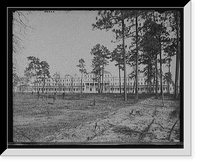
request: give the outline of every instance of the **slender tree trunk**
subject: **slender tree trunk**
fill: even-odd
[[[135,100],[137,103],[138,99],[138,20],[137,11],[136,13],[136,17],[135,21],[136,27],[136,37],[135,35],[136,39],[136,87],[135,96]]]
[[[102,78],[103,80],[102,75],[102,69],[101,67],[101,71],[100,75],[101,73],[100,78],[100,93],[102,93]]]
[[[168,79],[167,84],[168,84],[168,87],[167,87],[168,88],[168,94],[170,94],[170,82],[169,82],[169,79]],[[169,62],[169,69],[168,72],[169,72],[169,74],[171,74],[171,71],[170,68],[171,68],[171,58]],[[169,76],[169,75],[168,75]],[[169,78],[169,77],[168,78]]]
[[[149,73],[149,64],[148,66],[147,78],[148,82],[148,94],[150,94],[150,85],[149,76],[150,78]]]
[[[45,78],[44,76],[43,85],[42,93],[44,93],[45,82]]]
[[[155,75],[155,71],[154,69],[153,82],[153,94],[155,94],[155,83],[156,81],[155,78],[156,80]]]
[[[178,97],[178,86],[179,72],[180,59],[179,55],[180,57],[179,44],[179,25],[178,21],[179,23],[178,19],[179,21],[178,17],[178,13],[177,11],[175,15],[176,19],[176,32],[177,44],[177,48],[176,61],[176,65],[175,80],[175,89],[174,93],[175,91],[174,95],[174,99],[177,99]]]
[[[104,65],[103,63],[102,72],[102,89],[101,93],[105,92],[104,91]],[[104,60],[103,59],[103,61],[104,61]]]
[[[101,75],[99,70],[98,84],[98,92],[100,95],[101,85]]]
[[[129,93],[129,77],[128,80],[127,87],[128,85],[127,89],[127,93]]]
[[[177,99],[180,98],[180,86],[181,88],[180,84],[181,86],[180,75],[180,56],[179,59],[179,77],[178,81],[179,79],[178,84],[179,85],[177,95]]]
[[[124,30],[125,26],[124,22],[124,18],[123,11],[121,11],[122,17],[122,40],[123,50],[124,64],[124,101],[127,101],[127,90],[126,87],[127,89],[126,75],[126,58],[125,49],[125,45]]]
[[[169,88],[170,85],[168,80],[167,85],[167,93],[170,94],[170,89],[169,91],[170,86]]]
[[[120,65],[119,66],[119,83],[120,95],[121,93],[121,78]]]
[[[158,69],[157,62],[158,64],[157,58],[158,60],[157,55],[156,53],[155,65],[156,69],[156,91],[155,89],[156,95],[156,99],[158,99]],[[153,18],[154,23],[155,21],[155,17],[154,12],[152,12]]]
[[[156,95],[156,99],[158,99],[158,73],[157,60],[157,54],[156,57],[155,65],[156,69],[156,91],[155,89]]]
[[[159,36],[160,50],[159,54],[160,56],[160,86],[161,90],[160,93],[162,97],[163,94],[163,88],[162,75],[162,48],[161,39]]]
[[[94,93],[96,91],[95,88],[96,88],[95,85],[95,80],[93,78],[93,83]]]
[[[152,75],[151,77],[152,72],[152,68],[151,61],[148,62],[150,62],[149,65],[149,76],[150,90],[150,95],[152,92]]]
[[[72,92],[73,93],[74,92],[73,81],[73,77],[71,80],[72,84],[71,82]]]
[[[101,83],[101,75],[99,74],[101,74],[99,70],[97,77],[98,85],[98,93],[100,93]]]
[[[81,98],[82,96],[82,80],[83,74],[81,72],[81,91],[80,89],[81,93]]]
[[[176,58],[176,67],[175,80],[175,94],[174,98],[177,99],[178,97],[178,85],[179,71],[179,57],[177,56],[179,56],[177,53]]]
[[[136,81],[134,79],[133,88],[133,94],[135,94],[135,87]]]
[[[35,69],[36,79],[36,85],[37,91],[39,91],[38,88],[38,79],[37,75],[36,68],[33,69]]]
[[[43,81],[42,93],[44,93],[45,80],[45,76],[44,74]]]
[[[163,88],[162,75],[162,46],[161,39],[159,36],[160,50],[160,54],[159,52],[160,56],[160,85],[161,91],[162,103],[164,107],[164,97]]]
[[[149,79],[145,80],[145,85],[147,95],[149,93],[148,80]]]
[[[58,83],[59,87],[59,93],[61,93],[62,86],[61,82],[60,71],[59,74],[59,85]]]

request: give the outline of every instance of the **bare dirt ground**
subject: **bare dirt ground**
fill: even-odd
[[[118,94],[105,94],[101,95],[95,94],[84,94],[82,98],[77,95],[66,95],[64,100],[62,96],[58,96],[54,104],[52,98],[37,99],[37,95],[25,94],[16,94],[13,99],[13,138],[14,142],[67,142],[74,143],[72,142],[99,143],[134,143],[143,142],[156,143],[160,142],[164,143],[173,142],[179,142],[179,132],[180,128],[179,113],[179,101],[173,101],[166,97],[164,103],[166,104],[162,107],[162,101],[149,96],[141,96],[139,101],[135,103],[132,95],[128,96],[128,100],[125,104],[123,97]]]

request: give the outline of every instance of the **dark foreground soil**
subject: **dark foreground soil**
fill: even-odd
[[[16,94],[13,98],[13,138],[14,142],[77,142],[95,143],[97,142],[112,143],[126,143],[149,142],[155,143],[160,142],[164,143],[173,142],[179,142],[180,131],[179,110],[179,101],[174,101],[166,97],[164,102],[164,106],[162,106],[162,101],[146,95],[141,95],[139,101],[135,103],[132,95],[128,95],[128,101],[124,103],[123,97],[118,94],[105,94],[101,95],[95,94],[86,94],[81,97],[78,95],[66,95],[64,100],[62,96],[58,96],[54,103],[52,98],[42,98],[38,99],[37,95],[25,94]]]

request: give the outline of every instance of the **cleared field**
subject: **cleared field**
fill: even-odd
[[[25,94],[16,94],[13,101],[13,109],[14,141],[21,142],[43,142],[44,137],[53,133],[58,132],[63,128],[68,129],[73,128],[88,121],[93,121],[93,120],[106,117],[109,113],[115,111],[120,108],[129,105],[133,104],[134,100],[131,100],[125,104],[124,104],[122,96],[118,95],[106,95],[85,94],[81,99],[79,95],[80,94],[66,95],[64,100],[59,93],[53,105],[53,98],[42,98],[38,99],[37,95]],[[95,106],[94,103],[94,98],[95,100]]]
[[[18,94],[14,96],[13,119],[13,136],[14,142],[139,142],[143,141],[154,142],[164,142],[179,141],[179,121],[176,115],[173,115],[176,117],[170,117],[171,112],[180,107],[179,106],[179,102],[170,100],[166,98],[164,107],[162,107],[162,101],[153,99],[148,96],[141,96],[139,102],[135,104],[132,95],[129,95],[126,104],[123,100],[123,97],[118,94],[104,94],[100,95],[96,94],[85,94],[80,98],[79,94],[67,95],[62,100],[62,95],[58,95],[54,103],[52,98],[42,98],[38,99],[37,95],[25,94]]]

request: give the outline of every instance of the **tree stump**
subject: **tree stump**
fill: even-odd
[[[65,92],[63,92],[63,100],[65,97]]]
[[[39,90],[37,93],[38,98],[39,100],[40,95]]]

